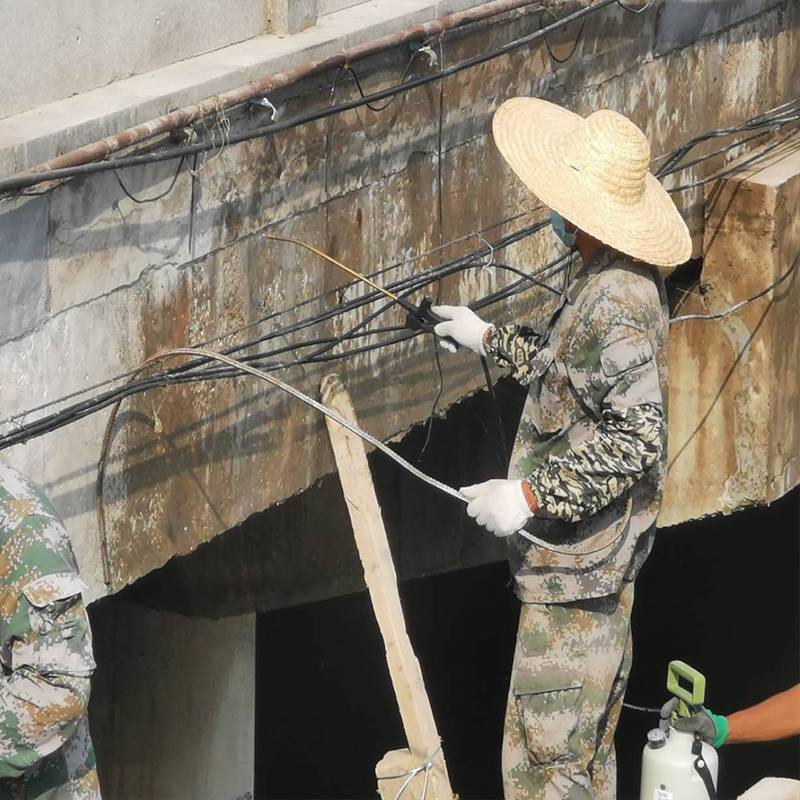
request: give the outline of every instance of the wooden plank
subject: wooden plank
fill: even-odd
[[[339,474],[368,588],[385,647],[387,661],[409,747],[409,751],[395,751],[388,753],[376,770],[381,797],[395,798],[405,779],[385,777],[404,773],[430,760],[431,769],[420,772],[410,780],[403,794],[403,800],[422,797],[427,784],[427,797],[450,800],[453,796],[435,722],[419,665],[407,633],[399,596],[395,568],[362,440],[332,420],[326,419]],[[356,422],[356,416],[349,393],[337,375],[328,375],[321,383],[322,401],[345,418]]]

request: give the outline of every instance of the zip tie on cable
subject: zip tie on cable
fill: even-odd
[[[478,239],[482,244],[486,245],[489,251],[485,261],[480,264],[480,268],[488,268],[493,266],[495,262],[495,247],[480,234],[476,234]]]
[[[439,59],[437,54],[429,44],[426,44],[418,49],[417,52],[421,54],[423,53],[428,56],[429,62],[429,67],[436,67],[439,63]]]
[[[259,97],[251,99],[250,103],[264,108],[271,112],[270,120],[273,121],[278,118],[278,110],[271,102],[267,96],[264,95]]]

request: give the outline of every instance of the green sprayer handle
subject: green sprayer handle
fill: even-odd
[[[706,680],[704,675],[687,664],[676,659],[668,664],[667,690],[681,701],[678,714],[686,717],[690,716],[691,712],[689,707],[700,706],[704,703],[705,697]],[[681,678],[691,685],[691,692],[679,684]]]

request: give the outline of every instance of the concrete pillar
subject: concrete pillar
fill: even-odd
[[[112,600],[92,607],[96,657],[99,667],[93,683],[90,720],[96,744],[101,783],[105,800],[134,797],[143,800],[237,800],[253,795],[254,761],[255,614],[216,620],[187,617]]]
[[[773,292],[719,321],[689,321],[672,325],[670,340],[670,476],[660,525],[669,525],[706,514],[774,501],[800,482],[800,297],[800,267]],[[788,143],[732,180],[707,186],[703,265],[700,283],[677,309],[676,315],[716,313],[760,292],[790,270],[800,256],[800,150]]]
[[[266,0],[267,6],[267,31],[282,37],[298,33],[315,25],[317,16],[317,0]]]

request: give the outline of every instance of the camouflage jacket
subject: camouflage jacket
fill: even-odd
[[[0,680],[0,777],[15,776],[61,746],[71,734],[86,711],[85,702],[88,698],[88,681],[78,682],[89,677],[94,669],[89,623],[81,595],[85,587],[80,579],[69,536],[52,506],[40,489],[11,467],[0,462],[0,661],[4,675]],[[33,715],[31,719],[18,719],[20,715]]]
[[[668,317],[663,283],[655,269],[640,265],[615,252],[603,250],[574,277],[547,328],[541,335],[522,325],[494,328],[487,341],[487,351],[498,364],[510,367],[519,381],[530,385],[509,468],[510,478],[529,478],[540,509],[526,527],[562,553],[539,548],[518,535],[510,538],[510,558],[518,595],[523,602],[552,603],[616,594],[623,580],[633,580],[651,548],[666,472],[667,335]]]

